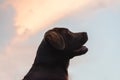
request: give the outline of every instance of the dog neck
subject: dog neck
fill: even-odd
[[[53,59],[56,57],[52,58],[51,53],[53,51],[55,51],[50,47],[52,46],[48,45],[44,39],[38,49],[36,57],[34,63],[29,72],[25,77],[24,80],[30,80],[26,78],[30,78],[30,76],[37,74],[34,72],[39,72],[40,76],[41,75],[45,73],[46,75],[42,76],[46,78],[43,80],[50,80],[47,78],[50,78],[45,76],[49,74],[50,75],[55,75],[51,77],[55,78],[53,77],[57,76],[55,80],[68,80],[68,73],[67,69],[69,64],[69,60],[58,62],[54,62],[57,60]],[[42,80],[41,77],[40,80]],[[33,80],[32,77],[31,79]]]
[[[43,67],[41,66],[47,67],[51,67],[51,68],[55,67],[53,68],[59,67],[60,69],[60,67],[66,71],[67,74],[67,70],[69,63],[69,59],[61,59],[63,58],[62,55],[58,54],[60,53],[55,53],[55,49],[50,46],[45,40],[43,40],[38,49],[37,53],[33,66],[36,65],[40,66]],[[58,52],[57,50],[56,52]]]
[[[50,61],[48,59],[50,58],[50,54],[49,56],[48,52],[51,53],[52,51],[52,47],[51,49],[50,44],[49,46],[45,40],[43,40],[38,48],[36,56],[34,63],[35,64],[39,64],[43,63],[42,64]]]

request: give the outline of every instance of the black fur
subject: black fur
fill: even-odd
[[[74,33],[65,28],[55,28],[46,32],[44,38],[41,43],[38,49],[36,57],[33,65],[30,70],[24,78],[23,80],[68,80],[68,74],[67,69],[69,64],[69,60],[75,56],[81,55],[86,53],[89,50],[84,46],[83,46],[88,39],[87,34],[88,33],[84,32]]]

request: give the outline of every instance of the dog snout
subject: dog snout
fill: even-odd
[[[82,32],[80,33],[84,36],[87,36],[87,32]]]
[[[87,36],[87,33],[85,32],[79,32],[78,35],[83,36]]]
[[[87,37],[87,32],[82,32],[81,34],[85,37]]]
[[[87,32],[82,32],[83,37],[87,38],[85,39],[87,40],[88,39]]]
[[[87,34],[87,32],[80,32],[79,35],[86,39],[88,39]]]
[[[79,36],[82,37],[87,37],[87,32],[78,32],[80,33],[75,33],[75,35],[79,37]]]

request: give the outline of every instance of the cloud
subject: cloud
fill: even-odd
[[[1,80],[22,80],[22,79],[27,72],[30,68],[33,63],[33,62],[35,55],[38,44],[36,47],[36,45],[32,45],[28,43],[29,44],[20,43],[22,44],[14,44],[14,46],[12,46],[3,53],[5,54],[0,54],[0,61],[1,65],[0,66],[0,71],[1,69],[0,74]]]
[[[16,33],[14,37],[13,36],[13,41],[15,40],[23,41],[21,40],[26,39],[30,37],[30,36],[35,34],[41,30],[45,28],[49,25],[56,21],[57,20],[71,13],[72,12],[79,10],[82,12],[90,10],[96,9],[107,6],[120,1],[116,0],[112,1],[113,0],[6,0],[2,6],[11,5],[15,11],[14,20],[14,24],[13,22],[15,29]],[[16,42],[18,41],[14,41]]]
[[[81,11],[89,7],[93,9],[95,8],[107,6],[119,1],[115,0],[117,1],[107,0],[8,0],[11,5],[12,5],[15,10],[16,14],[14,18],[14,25],[16,30],[16,34],[18,34],[15,36],[23,35],[21,36],[26,35],[26,37],[28,37],[36,33],[50,24],[59,19],[65,16],[73,11],[74,11],[78,9],[80,10],[81,8]]]
[[[14,18],[14,23],[15,21],[14,25],[16,29],[16,33],[19,34],[16,36],[22,35],[26,35],[26,37],[30,37],[29,36],[34,34],[40,30],[44,28],[55,21],[61,18],[62,17],[63,17],[72,11],[78,9],[79,7],[83,7],[85,5],[89,3],[85,0],[84,1],[82,0],[43,0],[45,1],[41,0],[16,0],[18,1],[14,0],[11,0],[10,3],[10,5],[11,3],[16,12],[16,14]]]
[[[82,12],[80,13],[84,13],[84,11],[88,11],[95,10],[99,8],[102,8],[112,6],[112,5],[120,2],[119,0],[80,0],[7,0],[1,5],[2,9],[5,9],[5,6],[10,5],[12,6],[15,11],[14,20],[13,25],[14,23],[15,32],[14,37],[12,37],[9,43],[6,47],[4,53],[5,54],[0,55],[0,64],[1,62],[0,69],[2,70],[0,73],[1,80],[19,80],[19,78],[22,74],[22,78],[30,66],[31,63],[32,65],[33,56],[35,56],[35,54],[31,54],[35,52],[35,48],[32,44],[31,46],[33,47],[22,45],[20,45],[23,40],[24,42],[26,38],[27,40],[30,36],[35,34],[41,30],[45,28],[47,28],[47,26],[51,24],[57,20],[73,12],[78,10]],[[16,74],[17,76],[18,78],[16,78]],[[24,67],[27,66],[26,68]],[[86,14],[88,14],[87,12]]]

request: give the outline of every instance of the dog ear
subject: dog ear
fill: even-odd
[[[62,50],[65,48],[65,43],[63,37],[58,33],[54,31],[49,31],[45,33],[44,39],[50,43],[50,45],[54,46],[53,47],[57,49]]]

